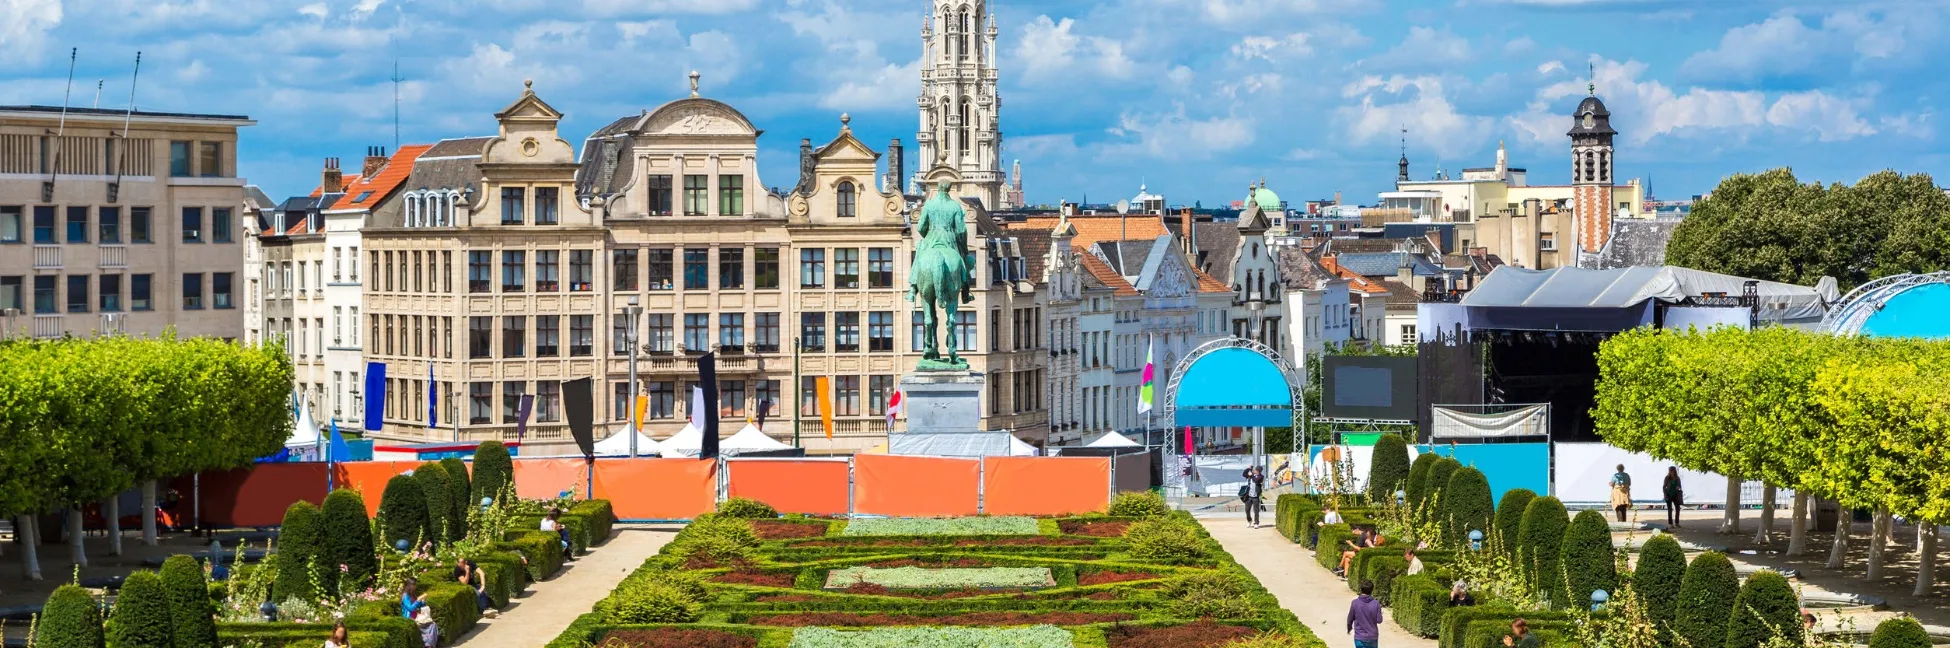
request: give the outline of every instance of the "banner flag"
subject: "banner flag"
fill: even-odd
[[[699,428],[702,433],[699,458],[713,459],[719,456],[719,424],[721,416],[719,409],[719,385],[717,381],[714,352],[708,352],[698,357],[699,380],[702,384],[703,398],[704,425]]]
[[[530,394],[522,394],[518,402],[517,423],[517,441],[519,442],[525,438],[525,431],[532,412],[534,400],[534,396]]]
[[[902,393],[897,390],[891,396],[886,412],[886,420],[890,433],[897,415],[903,410],[903,400]]]
[[[833,411],[831,397],[830,379],[825,376],[815,378],[816,401],[818,412],[826,438],[830,440],[833,434]]]
[[[564,399],[563,408],[573,437],[579,448],[587,459],[593,459],[593,390],[591,378],[585,377],[570,381],[562,382],[561,392]]]
[[[636,397],[636,401],[635,405],[636,413],[635,420],[640,432],[641,424],[646,418],[649,401],[647,394],[639,392]]]
[[[381,362],[367,362],[365,393],[365,408],[363,424],[365,431],[380,431],[383,427],[387,393],[386,364]]]
[[[1138,414],[1146,414],[1153,409],[1154,401],[1154,384],[1155,366],[1154,362],[1155,340],[1148,344],[1145,363],[1142,374],[1142,383],[1139,395]]]
[[[427,391],[428,399],[428,421],[427,428],[432,429],[438,429],[437,409],[438,397],[437,382],[434,377],[434,370],[433,363],[428,362],[428,372]]]

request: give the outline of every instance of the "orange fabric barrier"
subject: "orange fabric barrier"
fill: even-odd
[[[348,488],[359,492],[370,516],[377,514],[387,482],[393,477],[418,466],[420,462],[398,461],[366,461],[333,463],[335,488]]]
[[[889,455],[856,455],[854,476],[855,488],[854,511],[861,514],[920,517],[970,516],[978,514],[979,460]]]
[[[729,460],[729,496],[743,497],[765,502],[781,512],[823,515],[840,515],[848,513],[849,495],[849,467],[845,461],[804,461]]]
[[[1056,515],[1104,511],[1108,507],[1110,470],[1109,457],[986,457],[983,472],[983,512],[990,515]]]
[[[574,490],[580,500],[587,496],[589,475],[586,460],[579,458],[549,458],[545,459],[515,459],[512,463],[517,496],[524,499],[545,500],[557,498],[562,492]]]
[[[691,519],[700,514],[715,510],[717,489],[717,462],[713,460],[687,459],[639,458],[635,459],[599,459],[596,464],[594,497],[611,501],[616,516],[623,520],[668,520]]]
[[[204,524],[220,527],[255,527],[280,525],[286,508],[300,500],[322,505],[326,490],[326,465],[322,463],[272,463],[224,472],[206,473],[200,476],[201,499],[200,515]],[[190,491],[183,490],[183,503],[177,508],[186,513],[191,510]]]

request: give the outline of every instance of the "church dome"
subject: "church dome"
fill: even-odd
[[[1582,117],[1585,113],[1590,113],[1595,116],[1606,117],[1610,115],[1604,103],[1598,98],[1594,96],[1588,96],[1579,104],[1574,114],[1577,117]]]
[[[1259,186],[1254,189],[1251,197],[1253,202],[1259,206],[1262,211],[1281,211],[1282,202],[1279,196],[1273,191],[1263,186]]]

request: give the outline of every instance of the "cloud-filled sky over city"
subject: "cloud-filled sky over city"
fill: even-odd
[[[1674,199],[1708,191],[1723,175],[1791,165],[1803,179],[1848,182],[1882,168],[1947,175],[1935,103],[1950,91],[1950,78],[1932,69],[1950,50],[1950,1],[1794,2],[1759,0],[996,0],[1005,158],[1021,161],[1028,200],[1110,202],[1136,193],[1141,182],[1178,204],[1231,202],[1262,177],[1290,201],[1343,193],[1349,202],[1368,202],[1391,185],[1404,133],[1414,177],[1492,164],[1499,141],[1535,183],[1568,183],[1568,114],[1593,84],[1614,113],[1619,176],[1650,179],[1659,198]],[[72,47],[80,47],[72,104],[125,107],[135,53],[144,56],[135,102],[140,109],[250,115],[239,152],[241,173],[274,196],[306,193],[315,185],[322,157],[358,157],[368,145],[394,145],[395,63],[402,143],[493,133],[492,113],[510,103],[530,77],[538,94],[568,115],[561,131],[573,143],[612,120],[686,95],[689,70],[700,71],[703,94],[740,108],[762,129],[761,175],[767,186],[792,186],[800,137],[822,144],[836,134],[843,111],[860,137],[879,148],[895,137],[914,142],[924,0],[0,0],[0,104],[61,104]]]

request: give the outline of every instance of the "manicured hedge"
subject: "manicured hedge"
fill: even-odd
[[[1411,465],[1408,454],[1407,442],[1399,434],[1387,433],[1380,436],[1373,447],[1369,473],[1367,494],[1370,501],[1392,501],[1396,492],[1406,488]]]
[[[1800,644],[1803,632],[1799,614],[1798,595],[1785,577],[1779,573],[1769,570],[1751,574],[1739,590],[1728,625],[1726,648],[1760,648],[1778,634],[1783,636],[1792,644]]]
[[[1533,620],[1530,616],[1525,616],[1531,634],[1535,635],[1543,645],[1553,648],[1579,648],[1570,638],[1575,636],[1575,622],[1566,620]],[[1465,631],[1466,635],[1461,644],[1463,648],[1503,648],[1502,638],[1510,633],[1509,620],[1484,620],[1471,623]]]
[[[458,537],[465,536],[465,524],[454,519],[455,509],[451,500],[452,484],[443,465],[438,462],[426,462],[415,468],[413,474],[414,480],[419,484],[421,495],[427,509],[427,533],[425,541],[443,545]]]
[[[1667,534],[1658,534],[1648,539],[1640,550],[1636,566],[1631,577],[1633,589],[1645,602],[1647,613],[1657,628],[1670,628],[1677,617],[1675,607],[1684,580],[1687,564],[1683,549],[1673,537]]]
[[[1449,479],[1454,473],[1462,468],[1461,463],[1451,457],[1440,457],[1431,464],[1427,475],[1421,510],[1440,521],[1441,514],[1445,507],[1442,501],[1445,497]]]
[[[1420,507],[1431,489],[1428,475],[1435,462],[1442,458],[1432,452],[1423,452],[1414,459],[1406,482],[1407,486],[1404,491],[1405,504],[1413,510]]]
[[[60,585],[47,599],[34,632],[34,645],[43,648],[103,648],[105,642],[99,604],[89,592],[75,585]]]
[[[166,558],[159,577],[167,595],[174,623],[173,634],[177,648],[206,648],[216,644],[217,636],[214,619],[216,611],[208,596],[208,587],[201,564],[194,557],[179,554]]]
[[[1469,644],[1472,627],[1478,624],[1493,628],[1500,626],[1499,632],[1508,632],[1510,621],[1524,617],[1534,631],[1540,628],[1547,628],[1552,625],[1574,621],[1574,617],[1566,612],[1530,610],[1518,611],[1504,603],[1487,603],[1469,607],[1451,607],[1444,616],[1442,633],[1439,638],[1438,648],[1485,648],[1480,645],[1473,646]],[[1545,643],[1552,648],[1559,648],[1564,643]],[[1496,648],[1500,648],[1500,634],[1495,636]]]
[[[1420,637],[1433,638],[1440,636],[1443,615],[1449,610],[1449,587],[1444,585],[1426,572],[1422,574],[1404,575],[1393,580],[1390,595],[1390,604],[1395,622],[1410,633]]]
[[[299,501],[288,507],[281,524],[275,548],[270,558],[277,570],[277,577],[272,586],[272,598],[279,603],[292,598],[309,601],[318,597],[313,584],[314,566],[322,570],[324,561],[318,560],[323,539],[323,523],[321,510],[309,502]]]
[[[400,473],[389,480],[383,494],[379,511],[382,539],[385,545],[396,549],[404,545],[408,551],[416,549],[422,542],[430,542],[437,536],[429,531],[428,509],[420,482],[410,475]]]
[[[1304,543],[1309,535],[1307,527],[1301,526],[1300,517],[1303,511],[1316,511],[1320,508],[1309,498],[1296,494],[1282,494],[1275,499],[1275,527],[1282,536],[1295,543]]]
[[[1566,574],[1567,589],[1563,604],[1574,606],[1587,603],[1595,589],[1609,593],[1617,592],[1618,575],[1609,525],[1602,513],[1594,510],[1580,511],[1565,531],[1562,546],[1562,564]]]
[[[1334,524],[1321,527],[1315,551],[1316,560],[1321,567],[1332,570],[1339,567],[1341,553],[1344,549],[1342,543],[1354,537],[1353,528],[1346,524]]]
[[[431,610],[431,614],[439,628],[442,640],[450,643],[472,630],[479,620],[481,612],[477,607],[477,600],[473,589],[450,580],[442,583],[429,586],[423,583],[423,591]]]
[[[607,500],[596,499],[579,502],[566,512],[564,517],[579,518],[586,522],[589,538],[588,544],[601,544],[610,537],[616,520],[611,502]]]
[[[448,457],[439,462],[448,476],[449,497],[452,510],[450,518],[457,526],[451,530],[450,541],[458,541],[464,538],[469,531],[469,521],[473,511],[478,510],[478,499],[473,497],[471,483],[466,463],[461,459],[454,457]]]
[[[176,645],[174,639],[175,620],[170,607],[169,596],[157,574],[149,571],[138,571],[128,575],[118,593],[117,599],[105,627],[106,645],[110,648],[156,648]]]
[[[1517,488],[1506,491],[1496,506],[1495,513],[1495,524],[1497,528],[1497,544],[1495,548],[1510,555],[1515,555],[1520,538],[1521,524],[1529,503],[1538,496],[1528,489]]]
[[[1466,546],[1468,531],[1475,530],[1489,535],[1494,512],[1491,492],[1487,479],[1482,472],[1472,467],[1465,467],[1455,471],[1450,477],[1440,500],[1442,508],[1440,512],[1443,532],[1449,539],[1451,546]]]
[[[1687,567],[1676,606],[1677,612],[1673,628],[1675,634],[1692,646],[1716,647],[1725,645],[1728,634],[1728,619],[1732,614],[1739,587],[1736,572],[1731,562],[1720,552],[1708,551],[1693,559]]]
[[[397,600],[390,603],[375,603],[370,611],[356,612],[345,619],[354,648],[423,648],[416,624],[397,613]],[[220,646],[283,646],[295,641],[305,641],[314,646],[321,645],[331,632],[330,624],[310,623],[245,623],[226,622],[218,624],[218,637]]]
[[[378,566],[371,526],[363,498],[358,492],[348,488],[339,488],[328,495],[324,502],[321,518],[324,535],[319,544],[319,560],[322,586],[332,591],[338,591],[341,578],[353,579],[354,585],[344,589],[361,589],[372,582],[378,572]]]
[[[1518,560],[1537,589],[1551,599],[1554,605],[1563,605],[1564,577],[1560,562],[1563,537],[1569,521],[1566,509],[1557,498],[1547,496],[1533,499],[1526,508],[1520,531]]]
[[[1880,622],[1869,639],[1868,648],[1931,648],[1933,641],[1924,627],[1914,619],[1907,617],[1896,617]]]
[[[512,495],[513,479],[512,460],[505,446],[500,441],[490,440],[481,443],[477,448],[473,457],[473,470],[471,483],[473,490],[471,501],[477,504],[484,498],[499,500],[506,489]]]

